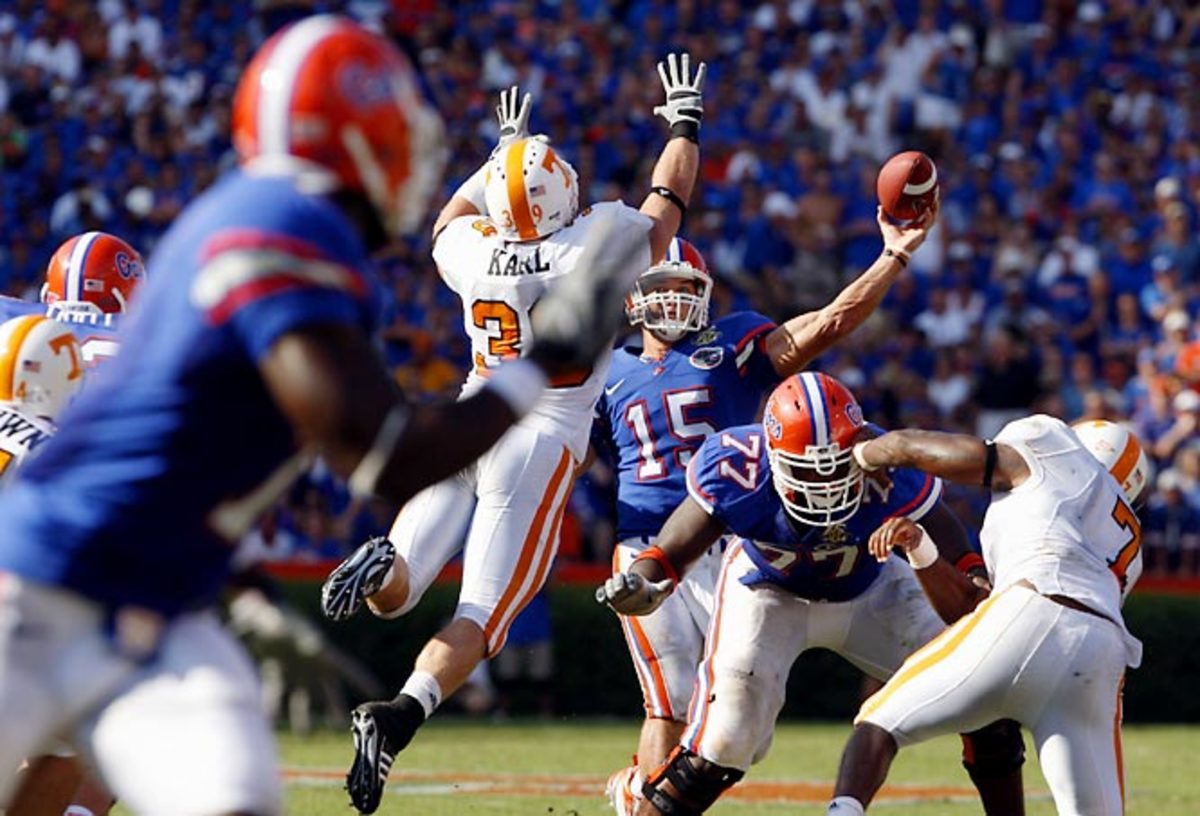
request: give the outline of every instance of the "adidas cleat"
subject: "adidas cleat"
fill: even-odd
[[[388,572],[395,562],[395,547],[386,537],[374,537],[365,542],[331,572],[321,588],[321,606],[324,616],[335,621],[344,621],[357,612],[367,597],[379,591]]]
[[[353,806],[362,814],[374,813],[379,806],[389,773],[396,756],[411,740],[419,723],[406,724],[404,717],[394,712],[392,702],[370,702],[359,706],[353,711],[351,726],[355,751],[354,761],[347,775],[347,787]]]

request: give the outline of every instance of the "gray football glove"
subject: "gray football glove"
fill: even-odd
[[[641,616],[649,614],[656,610],[674,590],[674,581],[669,578],[656,582],[651,582],[638,573],[630,572],[623,572],[612,575],[595,593],[597,602],[607,605],[620,615]]]
[[[499,103],[496,107],[496,111],[499,128],[499,137],[497,148],[503,147],[511,142],[529,137],[528,125],[531,109],[531,95],[527,92],[518,104],[519,94],[518,87],[514,85],[508,91],[501,91]]]
[[[550,375],[577,374],[590,368],[598,357],[612,345],[616,333],[625,322],[624,297],[641,272],[649,237],[647,232],[618,228],[616,216],[610,211],[599,211],[590,216],[592,225],[574,271],[555,280],[530,314],[534,341],[528,357]]]

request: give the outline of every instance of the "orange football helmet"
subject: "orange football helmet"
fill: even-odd
[[[391,43],[347,18],[335,15],[313,15],[282,29],[261,47],[242,75],[235,95],[232,128],[233,142],[242,165],[252,172],[295,176],[306,190],[320,194],[344,188],[363,192],[379,214],[384,226],[394,234],[413,230],[425,213],[428,198],[440,178],[444,157],[441,117],[422,98],[415,73],[408,61]]]
[[[788,515],[804,524],[823,528],[846,522],[858,509],[864,490],[863,474],[852,455],[853,446],[864,424],[861,409],[852,393],[838,380],[823,373],[804,372],[788,378],[773,391],[765,407],[763,422],[774,486]]]
[[[92,231],[70,238],[57,249],[50,261],[40,296],[42,302],[67,311],[78,310],[108,314],[125,312],[134,291],[145,278],[145,267],[141,255],[122,239],[108,233]]]

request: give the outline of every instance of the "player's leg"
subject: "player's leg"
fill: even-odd
[[[556,551],[562,518],[570,491],[575,462],[560,441],[519,426],[512,429],[477,465],[476,503],[464,551],[463,584],[455,616],[420,651],[413,672],[393,701],[363,704],[354,713],[352,725],[357,753],[347,781],[352,799],[361,812],[372,812],[378,803],[390,764],[445,697],[457,690],[481,660],[500,652],[512,621],[545,583]]]
[[[932,608],[911,568],[894,554],[885,564],[882,572],[868,591],[848,605],[854,612],[844,643],[818,643],[841,653],[871,676],[884,679],[891,676],[911,653],[944,630],[944,623]],[[1024,760],[1024,747],[1019,725],[1012,721],[1001,721],[986,726],[978,732],[964,736],[964,766],[978,791],[986,813],[996,816],[1019,816],[1025,811],[1021,770]]]
[[[642,788],[646,801],[637,813],[700,813],[710,808],[723,791],[735,784],[752,764],[763,758],[772,738],[775,720],[783,704],[788,673],[797,655],[805,648],[809,606],[784,590],[770,585],[745,586],[740,579],[755,568],[737,544],[726,554],[711,623],[689,715],[689,724],[680,744],[664,764],[650,774]]]
[[[697,563],[675,592],[652,614],[639,617],[619,617],[643,696],[645,716],[638,743],[636,768],[620,770],[609,779],[608,794],[613,806],[621,816],[632,812],[643,781],[650,772],[661,765],[680,741],[687,723],[687,713],[696,677],[696,670],[702,656],[721,553],[715,550]],[[618,544],[613,553],[613,571],[625,571],[637,555],[652,543],[647,539],[632,539]]]
[[[272,736],[260,708],[257,677],[251,659],[211,614],[184,615],[167,628],[158,656],[144,666],[106,707],[78,730],[76,742],[91,755],[105,781],[132,812],[203,816],[240,813],[268,816],[282,812],[279,773]]]
[[[398,617],[414,608],[441,570],[461,549],[474,502],[473,467],[419,492],[401,509],[388,536],[372,538],[361,545],[332,571],[321,589],[322,613],[334,620],[344,620],[354,614],[364,601],[376,616],[387,618]]]
[[[864,703],[855,721],[855,730],[843,753],[830,814],[856,814],[869,803],[884,780],[896,749],[943,734],[974,731],[989,723],[1010,715],[1008,697],[1015,674],[1038,629],[1037,622],[1021,618],[1036,593],[1012,588],[992,597],[910,656],[882,689]]]
[[[113,654],[111,639],[102,633],[103,616],[100,608],[64,591],[29,583],[15,576],[0,574],[0,618],[7,623],[0,630],[0,745],[0,808],[12,803],[18,778],[15,771],[25,758],[41,754],[49,737],[62,731],[86,710],[102,703],[133,669],[129,663]],[[67,785],[78,777],[71,769],[60,765],[49,781],[52,786]]]
[[[16,796],[4,812],[8,816],[63,816],[83,778],[83,770],[76,759],[69,755],[45,755],[29,759],[18,772]]]
[[[1059,608],[1060,620],[1048,642],[1038,650],[1023,674],[1019,691],[1029,698],[1029,708],[1039,708],[1038,717],[1030,722],[1042,769],[1060,815],[1119,816],[1124,810],[1124,785],[1121,740],[1121,691],[1124,668],[1124,646],[1117,626],[1081,611]]]

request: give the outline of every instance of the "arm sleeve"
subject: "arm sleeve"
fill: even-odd
[[[192,284],[191,301],[211,326],[227,326],[252,359],[261,359],[281,335],[313,323],[348,323],[368,332],[374,328],[375,291],[365,272],[335,257],[316,244],[287,235],[244,231],[216,237],[205,251],[206,257]]]
[[[750,385],[761,390],[765,390],[776,385],[780,379],[766,351],[766,338],[778,325],[761,314],[748,312],[736,315],[734,350],[738,374]]]

